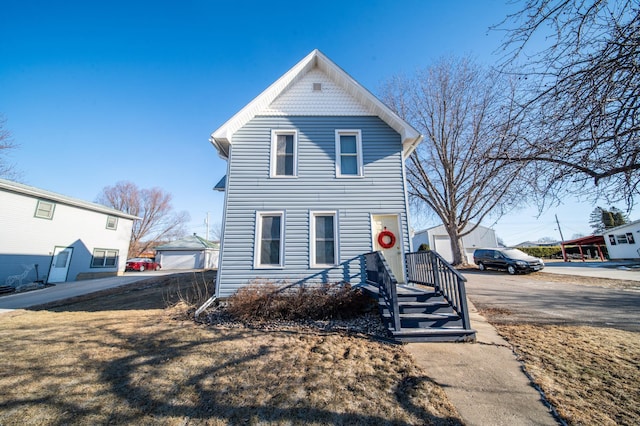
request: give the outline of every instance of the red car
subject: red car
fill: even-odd
[[[161,265],[151,259],[147,258],[134,258],[127,260],[125,270],[130,271],[138,271],[142,272],[146,270],[153,270],[157,271],[157,270],[161,269]]]

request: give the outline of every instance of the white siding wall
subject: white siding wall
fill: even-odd
[[[604,235],[605,243],[607,247],[610,259],[636,259],[640,258],[640,253],[638,252],[640,248],[640,223],[635,222],[628,225],[604,231]],[[618,235],[625,235],[629,232],[633,237],[634,243],[617,243],[613,245],[610,240],[612,235],[614,239]]]
[[[3,209],[0,213],[0,285],[7,276],[21,273],[24,269],[21,264],[39,263],[40,278],[48,272],[51,256],[55,246],[73,246],[74,250],[68,275],[69,280],[74,280],[79,272],[95,272],[124,271],[133,221],[129,219],[118,218],[117,230],[106,230],[107,214],[87,210],[55,202],[55,210],[52,220],[38,218],[34,216],[38,199],[33,197],[11,192],[0,191],[0,205]],[[118,268],[91,268],[90,262],[94,248],[117,249],[119,253]]]
[[[417,233],[413,243],[416,251],[425,238],[431,249],[437,251],[449,262],[453,261],[450,246],[450,239],[443,224]],[[463,244],[468,262],[473,263],[473,253],[476,248],[489,247],[497,247],[497,241],[495,232],[493,229],[482,226],[478,226],[473,232],[467,235],[462,238]],[[448,247],[442,248],[444,244],[448,244]],[[416,245],[419,240],[421,242]]]
[[[355,284],[360,283],[362,270],[360,255],[372,250],[371,214],[399,214],[401,221],[403,251],[409,251],[409,238],[402,167],[400,135],[378,118],[369,116],[335,117],[270,117],[258,116],[237,132],[232,145],[226,194],[226,216],[218,283],[218,296],[226,297],[253,280],[270,280],[278,282],[332,282],[344,280]],[[285,211],[285,250],[284,269],[254,269],[253,255],[254,251],[256,211]],[[309,249],[309,211],[337,211],[339,235],[339,266],[335,268],[310,268]],[[298,176],[294,178],[269,178],[270,140],[272,129],[298,129]],[[364,178],[335,178],[335,129],[361,129],[362,135]]]

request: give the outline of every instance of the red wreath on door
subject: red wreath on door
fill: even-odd
[[[394,234],[385,227],[384,230],[379,233],[377,239],[378,243],[382,248],[387,249],[388,249],[394,246],[396,242],[396,238]]]

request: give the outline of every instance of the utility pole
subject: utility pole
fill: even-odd
[[[560,232],[561,242],[561,247],[563,258],[564,261],[567,262],[567,258],[564,245],[564,239],[560,225],[557,215],[556,213],[555,216],[555,217],[558,228],[559,234]]]
[[[209,212],[206,212],[206,217],[205,221],[206,227],[206,240],[209,241],[210,241],[209,234]]]

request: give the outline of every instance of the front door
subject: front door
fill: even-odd
[[[381,251],[390,267],[398,283],[405,283],[404,265],[402,256],[403,238],[400,232],[399,219],[398,215],[372,215],[373,245],[375,251]]]
[[[55,247],[54,253],[47,281],[49,283],[55,283],[64,282],[67,280],[67,276],[73,249],[72,247]]]

